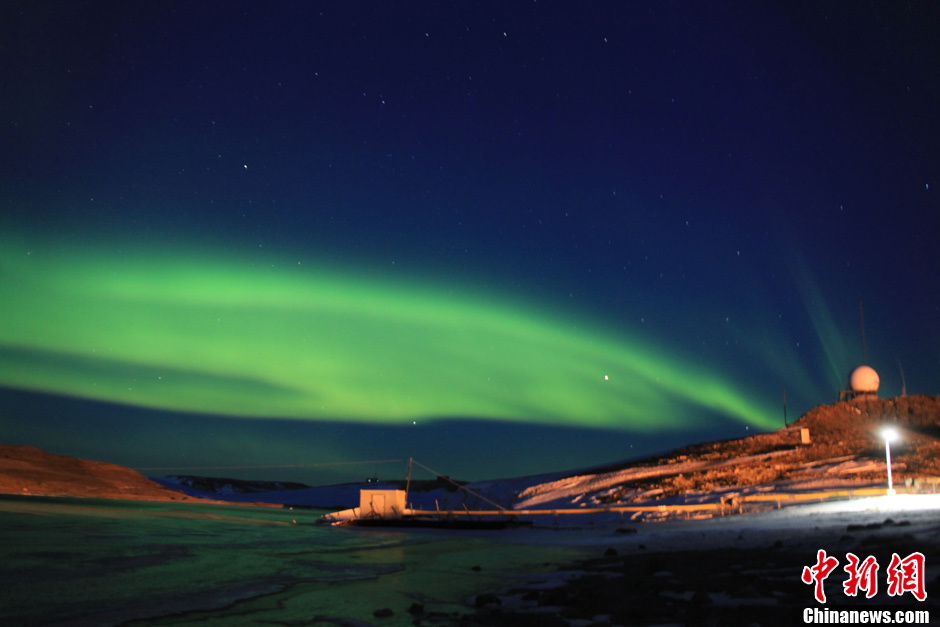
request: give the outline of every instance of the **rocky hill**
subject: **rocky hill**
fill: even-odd
[[[179,501],[196,500],[179,492],[168,489],[144,477],[134,470],[114,464],[81,459],[48,453],[36,447],[0,444],[0,493],[26,495],[93,497],[99,498]]]
[[[611,504],[670,497],[697,491],[703,493],[773,484],[794,489],[809,489],[816,485],[851,486],[884,484],[886,475],[885,446],[881,431],[888,426],[895,428],[900,437],[892,445],[892,466],[897,486],[916,479],[921,485],[935,483],[940,473],[940,396],[916,395],[890,399],[864,398],[817,407],[786,428],[745,438],[692,445],[643,460],[596,469],[582,487],[595,489],[591,499],[598,504]],[[549,492],[553,486],[534,486],[528,490],[529,495]],[[810,441],[803,443],[804,432]]]

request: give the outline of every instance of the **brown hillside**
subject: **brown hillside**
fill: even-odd
[[[807,450],[809,459],[823,459],[842,455],[871,456],[884,459],[884,442],[879,431],[888,426],[894,427],[900,434],[900,439],[892,445],[892,458],[914,476],[940,476],[940,396],[917,395],[899,397],[892,399],[863,399],[818,407],[805,414],[795,426],[809,428],[817,442]]]
[[[795,487],[810,485],[814,479],[841,480],[848,484],[879,483],[885,481],[885,447],[879,431],[890,425],[900,433],[900,439],[892,444],[892,466],[897,484],[902,485],[907,478],[940,478],[940,396],[917,395],[886,399],[860,399],[814,408],[789,427],[773,432],[738,439],[691,445],[642,462],[600,469],[601,473],[628,467],[686,466],[688,462],[709,462],[709,467],[690,472],[662,473],[653,478],[629,482],[605,499],[614,503],[636,493],[670,496],[694,490],[698,491],[753,486],[775,482],[791,482]],[[801,444],[801,429],[809,429],[810,444]]]
[[[31,495],[94,497],[100,498],[181,501],[194,500],[180,492],[170,490],[144,477],[134,470],[114,464],[81,459],[48,453],[36,447],[0,444],[0,493]]]

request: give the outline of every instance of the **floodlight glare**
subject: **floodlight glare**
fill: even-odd
[[[898,439],[898,432],[894,429],[889,427],[882,430],[881,434],[885,441],[886,459],[888,486],[887,495],[892,496],[896,493],[893,487],[893,485],[890,450],[890,442]]]

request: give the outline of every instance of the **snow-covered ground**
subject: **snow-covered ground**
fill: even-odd
[[[461,490],[439,488],[428,491],[413,491],[408,496],[409,507],[420,510],[492,510],[494,502],[503,508],[519,510],[562,510],[633,506],[706,505],[720,503],[735,503],[735,513],[775,508],[815,501],[844,499],[849,496],[868,496],[886,486],[857,480],[858,473],[870,471],[878,466],[877,462],[847,457],[805,464],[801,467],[800,478],[746,486],[732,486],[703,491],[691,490],[681,494],[664,497],[661,490],[638,490],[623,487],[642,480],[689,473],[759,461],[767,463],[787,452],[782,452],[725,460],[697,460],[647,466],[640,465],[609,472],[566,475],[560,472],[526,477],[483,481],[469,484]],[[360,489],[399,489],[393,483],[361,483],[239,494],[224,486],[215,492],[201,492],[181,484],[172,478],[155,479],[167,487],[180,490],[191,496],[234,502],[280,504],[285,506],[337,510],[358,507]],[[664,509],[645,513],[631,513],[630,520],[657,520],[692,517],[689,512]],[[568,523],[578,525],[585,523],[580,516],[551,521],[553,525]],[[613,513],[606,518],[623,520],[623,513]],[[696,518],[716,515],[703,511]],[[589,518],[593,522],[598,520],[596,512]]]

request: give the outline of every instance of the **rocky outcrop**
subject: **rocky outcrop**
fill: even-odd
[[[119,465],[48,453],[36,447],[0,444],[0,493],[27,495],[66,496],[173,501],[196,500],[179,492],[168,489],[146,478],[136,471]]]
[[[864,398],[816,407],[786,428],[743,438],[691,445],[649,459],[599,469],[594,472],[612,472],[626,468],[647,467],[658,469],[652,478],[628,482],[605,497],[604,502],[619,502],[630,494],[672,496],[689,492],[753,486],[780,482],[807,483],[817,478],[842,478],[848,483],[875,483],[883,481],[885,470],[885,445],[881,432],[886,427],[894,427],[901,437],[891,445],[892,466],[896,471],[895,481],[901,484],[909,478],[929,478],[935,481],[940,472],[940,396],[916,395],[890,399]],[[804,445],[801,437],[805,428],[810,441]]]

